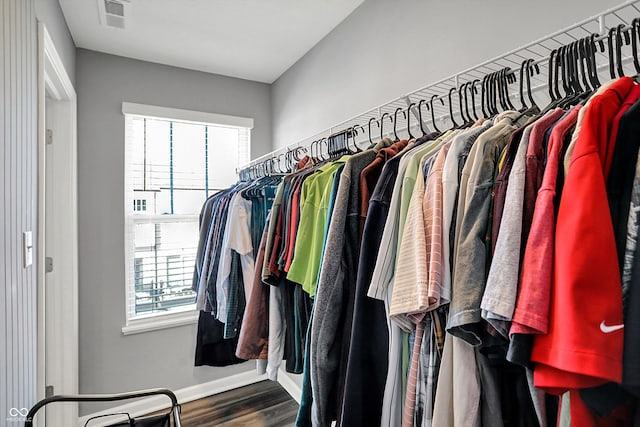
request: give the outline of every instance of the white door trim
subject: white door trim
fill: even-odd
[[[77,195],[77,102],[76,93],[53,42],[43,23],[38,22],[38,222],[37,247],[38,329],[38,398],[43,399],[46,385],[54,384],[56,394],[74,394],[78,392],[78,236]],[[48,425],[70,425],[77,417],[77,406],[58,405],[47,410]],[[52,100],[52,120],[56,133],[53,146],[47,148],[45,109],[47,97]],[[47,219],[46,193],[46,170],[49,166],[54,184],[49,190],[55,201],[54,207],[49,207],[51,216]],[[54,273],[45,273],[45,260],[47,256],[54,256]],[[51,165],[45,161],[47,149],[52,149],[50,155]],[[46,236],[56,236],[47,241]],[[38,417],[41,426],[43,417]]]

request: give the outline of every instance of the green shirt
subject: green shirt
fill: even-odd
[[[455,134],[451,131],[448,131],[435,140],[426,143],[407,154],[408,160],[407,168],[402,181],[402,190],[400,200],[400,204],[398,230],[397,251],[399,252],[400,245],[407,216],[410,200],[412,195],[421,161],[424,156],[432,155],[437,153],[441,146],[443,141],[447,140],[451,136]]]
[[[302,187],[300,201],[300,219],[295,242],[295,253],[287,276],[288,280],[301,284],[303,289],[312,297],[314,297],[321,260],[327,216],[333,183],[338,169],[348,160],[349,156],[344,156],[337,161],[325,164],[317,170],[315,174],[305,180]]]

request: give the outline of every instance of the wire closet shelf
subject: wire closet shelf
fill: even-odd
[[[553,51],[584,38],[596,34],[596,41],[605,40],[610,31],[621,26],[625,30],[629,29],[634,19],[640,17],[640,0],[631,0],[556,32],[477,65],[392,100],[299,141],[282,147],[251,161],[239,170],[244,171],[268,160],[281,158],[283,154],[300,149],[308,150],[312,142],[355,127],[366,131],[358,134],[356,141],[361,142],[369,139],[368,126],[371,122],[371,136],[380,135],[380,124],[382,119],[385,136],[393,134],[393,116],[399,108],[405,111],[411,106],[411,127],[419,129],[417,104],[423,99],[421,112],[424,129],[433,129],[431,114],[426,108],[433,97],[433,114],[436,126],[442,130],[452,125],[448,99],[451,87],[456,89],[452,94],[451,102],[454,106],[454,120],[461,122],[457,107],[460,101],[458,88],[475,80],[482,80],[484,76],[509,67],[516,83],[509,86],[509,95],[512,100],[517,100],[519,96],[520,78],[518,74],[523,62],[529,58],[540,71],[530,76],[531,89],[535,93],[548,88],[549,58]],[[596,50],[596,63],[599,71],[608,73],[609,65],[609,55],[605,48],[603,52]],[[398,114],[397,131],[407,131],[406,117]],[[627,63],[631,61],[630,47],[626,46],[622,62]],[[481,112],[481,101],[479,91],[474,103],[477,111]]]

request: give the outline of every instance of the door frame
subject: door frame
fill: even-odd
[[[45,385],[54,384],[54,394],[74,394],[78,392],[79,361],[78,354],[78,230],[77,197],[77,96],[73,85],[44,23],[38,21],[38,127],[37,262],[37,395],[39,400],[45,397]],[[47,419],[52,418],[48,425],[74,425],[77,421],[77,405],[60,405],[56,408],[47,408]],[[47,98],[51,99],[52,127],[56,129],[51,147],[47,148],[46,122],[45,115]],[[50,213],[50,229],[47,229],[47,215],[46,196],[49,190],[55,201]],[[53,274],[46,273],[45,269],[47,256],[54,258]],[[46,167],[51,167],[52,179],[55,185],[47,189]],[[52,150],[50,154],[51,164],[45,162],[47,149]],[[38,425],[44,425],[43,417],[39,417]],[[55,237],[47,241],[47,235]]]

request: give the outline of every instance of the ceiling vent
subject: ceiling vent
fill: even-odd
[[[97,0],[100,19],[100,23],[105,26],[110,27],[123,29],[126,28],[126,17],[128,16],[129,0]]]

